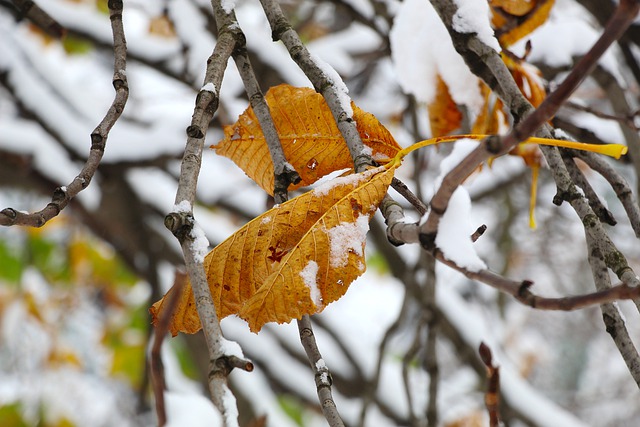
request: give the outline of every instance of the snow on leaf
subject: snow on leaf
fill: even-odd
[[[299,184],[289,187],[290,190],[311,184],[334,171],[352,167],[352,161],[345,142],[323,97],[310,88],[299,88],[284,84],[269,89],[265,97],[268,104],[281,142],[285,157],[300,175],[302,180]],[[213,147],[219,155],[229,157],[252,179],[269,194],[273,194],[274,178],[274,168],[263,133],[253,110],[249,107],[239,118],[235,124],[224,127],[225,138]],[[353,117],[364,144],[372,149],[372,155],[376,158],[392,158],[401,148],[390,133],[372,114],[365,112],[353,105]]]
[[[210,289],[219,319],[235,313],[248,322],[251,330],[257,333],[266,322],[284,323],[307,314],[319,312],[346,292],[350,283],[365,271],[364,248],[368,221],[382,200],[393,177],[396,165],[388,168],[382,167],[368,170],[340,183],[319,194],[313,190],[277,206],[251,221],[211,251],[206,257],[204,263]],[[188,283],[183,288],[170,325],[173,336],[179,332],[194,333],[201,328],[191,287]],[[164,302],[173,291],[173,287],[162,299],[154,304],[151,311],[155,322],[165,309]]]

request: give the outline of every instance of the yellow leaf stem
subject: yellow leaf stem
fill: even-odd
[[[539,173],[540,166],[538,165],[531,166],[532,174],[532,179],[530,200],[529,213],[529,225],[532,230],[536,228],[535,216],[534,215],[537,197],[537,185]]]
[[[519,145],[532,144],[545,145],[588,151],[605,155],[618,159],[623,155],[627,153],[628,149],[626,146],[619,144],[593,144],[553,139],[530,137]],[[408,154],[416,150],[427,146],[436,145],[440,143],[452,142],[463,139],[481,140],[491,135],[477,134],[465,134],[463,135],[455,135],[432,138],[418,142],[399,151],[391,163],[397,164]]]

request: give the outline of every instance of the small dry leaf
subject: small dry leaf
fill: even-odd
[[[301,182],[294,186],[289,186],[289,190],[309,185],[326,175],[337,170],[352,168],[353,164],[345,142],[323,97],[310,88],[299,88],[284,84],[270,89],[265,96],[287,161],[295,168],[302,178]],[[265,139],[256,116],[250,106],[239,118],[236,123],[224,128],[225,138],[213,147],[219,155],[229,157],[252,179],[269,194],[273,195],[274,179],[274,169]],[[363,111],[352,104],[356,125],[364,144],[372,149],[373,159],[380,160],[392,158],[401,148],[386,128],[371,114]]]
[[[266,322],[284,323],[296,318],[322,311],[325,306],[344,295],[352,281],[365,271],[364,246],[368,223],[387,191],[396,168],[379,167],[360,174],[353,174],[333,180],[318,188],[277,206],[251,221],[210,252],[205,259],[205,269],[215,307],[220,319],[232,314],[237,314],[248,322],[251,330],[257,333]],[[170,327],[172,334],[197,332],[201,326],[196,310],[191,285],[183,287]],[[150,308],[155,322],[165,308],[164,303],[171,291]]]
[[[434,99],[428,106],[429,119],[432,135],[434,137],[447,135],[460,128],[462,120],[462,115],[452,97],[446,84],[439,75],[437,75],[436,92]]]
[[[160,15],[152,19],[149,24],[149,33],[158,36],[168,38],[175,38],[176,34],[174,26],[172,22],[167,15]]]
[[[501,134],[501,127],[504,127],[508,122],[507,117],[503,109],[503,104],[501,100],[491,93],[491,91],[486,84],[480,82],[480,89],[484,99],[484,104],[473,125],[471,132],[474,134]]]
[[[490,0],[489,3],[492,8],[500,8],[505,12],[511,15],[518,16],[522,16],[528,13],[536,6],[537,2],[533,0]]]
[[[522,15],[518,15],[528,7],[526,0],[502,0],[502,5],[498,7],[493,7],[492,1],[492,10],[493,14],[492,23],[496,31],[496,35],[501,45],[505,47],[512,45],[517,41],[528,35],[545,22],[549,15],[555,0],[538,0],[530,3],[536,5],[527,12]],[[508,13],[508,9],[518,13]],[[507,8],[503,7],[508,4]]]

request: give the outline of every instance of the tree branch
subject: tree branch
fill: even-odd
[[[22,16],[30,20],[34,24],[50,36],[56,38],[62,38],[66,33],[66,29],[42,9],[32,0],[12,0],[15,6],[20,12]]]
[[[240,35],[232,25],[218,22],[219,34],[214,50],[207,63],[204,84],[197,96],[191,123],[187,130],[187,141],[182,161],[174,211],[165,218],[165,224],[180,242],[194,295],[198,314],[202,325],[210,360],[209,389],[213,402],[222,414],[225,427],[238,426],[238,412],[234,397],[227,385],[227,376],[234,366],[252,367],[251,362],[230,363],[230,355],[224,354],[227,350],[204,270],[204,254],[202,254],[203,237],[199,236],[193,215],[198,176],[200,170],[204,143],[207,130],[219,103],[219,92],[228,60],[240,42]],[[212,1],[212,7],[217,18],[225,12],[220,2]]]
[[[91,134],[91,146],[88,157],[82,169],[70,184],[55,189],[50,203],[40,211],[32,213],[25,213],[12,208],[6,208],[0,211],[0,224],[5,226],[20,225],[35,227],[41,227],[61,212],[75,196],[89,185],[102,159],[110,130],[120,117],[125,107],[128,98],[129,90],[126,74],[126,41],[122,21],[122,15],[123,5],[122,0],[111,0],[108,2],[113,39],[114,63],[114,72],[112,82],[116,93],[113,101],[105,116]]]
[[[327,64],[320,59],[312,56],[284,15],[278,3],[274,0],[260,0],[271,27],[274,41],[282,40],[292,58],[309,79],[316,90],[323,95],[333,115],[337,125],[348,146],[351,156],[354,160],[354,167],[356,172],[361,172],[368,166],[375,165],[368,151],[364,146],[353,119],[353,113],[350,99],[348,95],[348,90],[339,75]]]

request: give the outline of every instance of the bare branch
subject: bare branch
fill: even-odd
[[[57,38],[62,38],[66,33],[66,29],[42,9],[32,0],[11,0],[23,16],[28,19],[47,34],[52,37]]]
[[[161,352],[162,343],[169,329],[171,318],[174,311],[179,300],[181,290],[187,282],[187,274],[176,270],[174,285],[176,291],[170,294],[167,304],[167,308],[162,314],[155,326],[155,330],[153,342],[150,353],[150,365],[156,412],[159,427],[163,427],[167,421],[164,397],[164,393],[166,386],[164,375],[164,366],[162,361]]]
[[[628,217],[633,230],[634,230],[636,237],[640,238],[640,208],[637,200],[627,180],[620,174],[608,163],[600,157],[592,153],[576,151],[574,155],[586,163],[587,165],[600,174],[609,182],[623,206]]]
[[[368,166],[375,165],[364,146],[355,124],[348,91],[340,77],[329,65],[312,56],[284,15],[278,3],[274,0],[260,0],[271,27],[274,41],[281,40],[288,50],[292,58],[309,79],[316,90],[323,95],[333,115],[337,125],[348,146],[351,156],[354,160],[355,172],[361,172]]]
[[[127,54],[125,38],[122,21],[122,15],[123,5],[122,0],[112,0],[108,2],[110,13],[111,26],[113,35],[114,71],[112,82],[116,93],[113,101],[105,116],[91,134],[91,145],[88,157],[82,169],[70,184],[55,189],[50,203],[40,211],[32,213],[27,213],[11,208],[6,208],[0,211],[0,225],[8,226],[17,225],[36,227],[41,227],[61,212],[75,196],[89,185],[97,170],[103,156],[109,133],[111,129],[120,117],[125,107],[128,98],[129,90],[126,74],[126,58]]]
[[[219,2],[213,1],[212,6],[218,22],[219,33],[217,42],[208,63],[203,86],[197,96],[191,124],[187,129],[188,137],[182,162],[176,198],[176,210],[165,218],[165,224],[179,240],[182,248],[187,269],[194,294],[197,311],[202,325],[211,364],[208,381],[210,394],[214,403],[222,415],[225,427],[238,426],[238,413],[233,396],[227,385],[227,377],[234,366],[245,366],[248,371],[252,369],[250,362],[233,359],[225,353],[224,338],[205,274],[202,256],[193,245],[197,235],[193,232],[195,222],[192,211],[195,200],[198,176],[200,169],[204,142],[209,123],[218,107],[219,99],[219,92],[228,60],[238,45],[243,42],[243,38],[235,26],[218,18],[226,13]]]
[[[498,427],[500,424],[499,407],[500,399],[500,382],[499,367],[494,366],[492,354],[490,349],[486,344],[482,342],[479,347],[479,352],[481,359],[486,366],[488,383],[487,389],[485,393],[485,403],[489,416],[489,423],[490,427]]]
[[[605,303],[600,306],[606,330],[610,335],[619,351],[637,385],[640,387],[640,356],[633,342],[625,325],[624,319],[616,306],[612,303]],[[588,259],[595,282],[596,288],[600,291],[604,291],[612,289],[609,274],[597,244],[589,235],[587,238],[588,252]]]
[[[313,371],[314,371],[317,391],[323,413],[326,419],[331,427],[345,426],[337,410],[331,391],[332,379],[329,371],[320,353],[316,343],[309,316],[305,315],[298,322],[298,327],[301,340]]]

